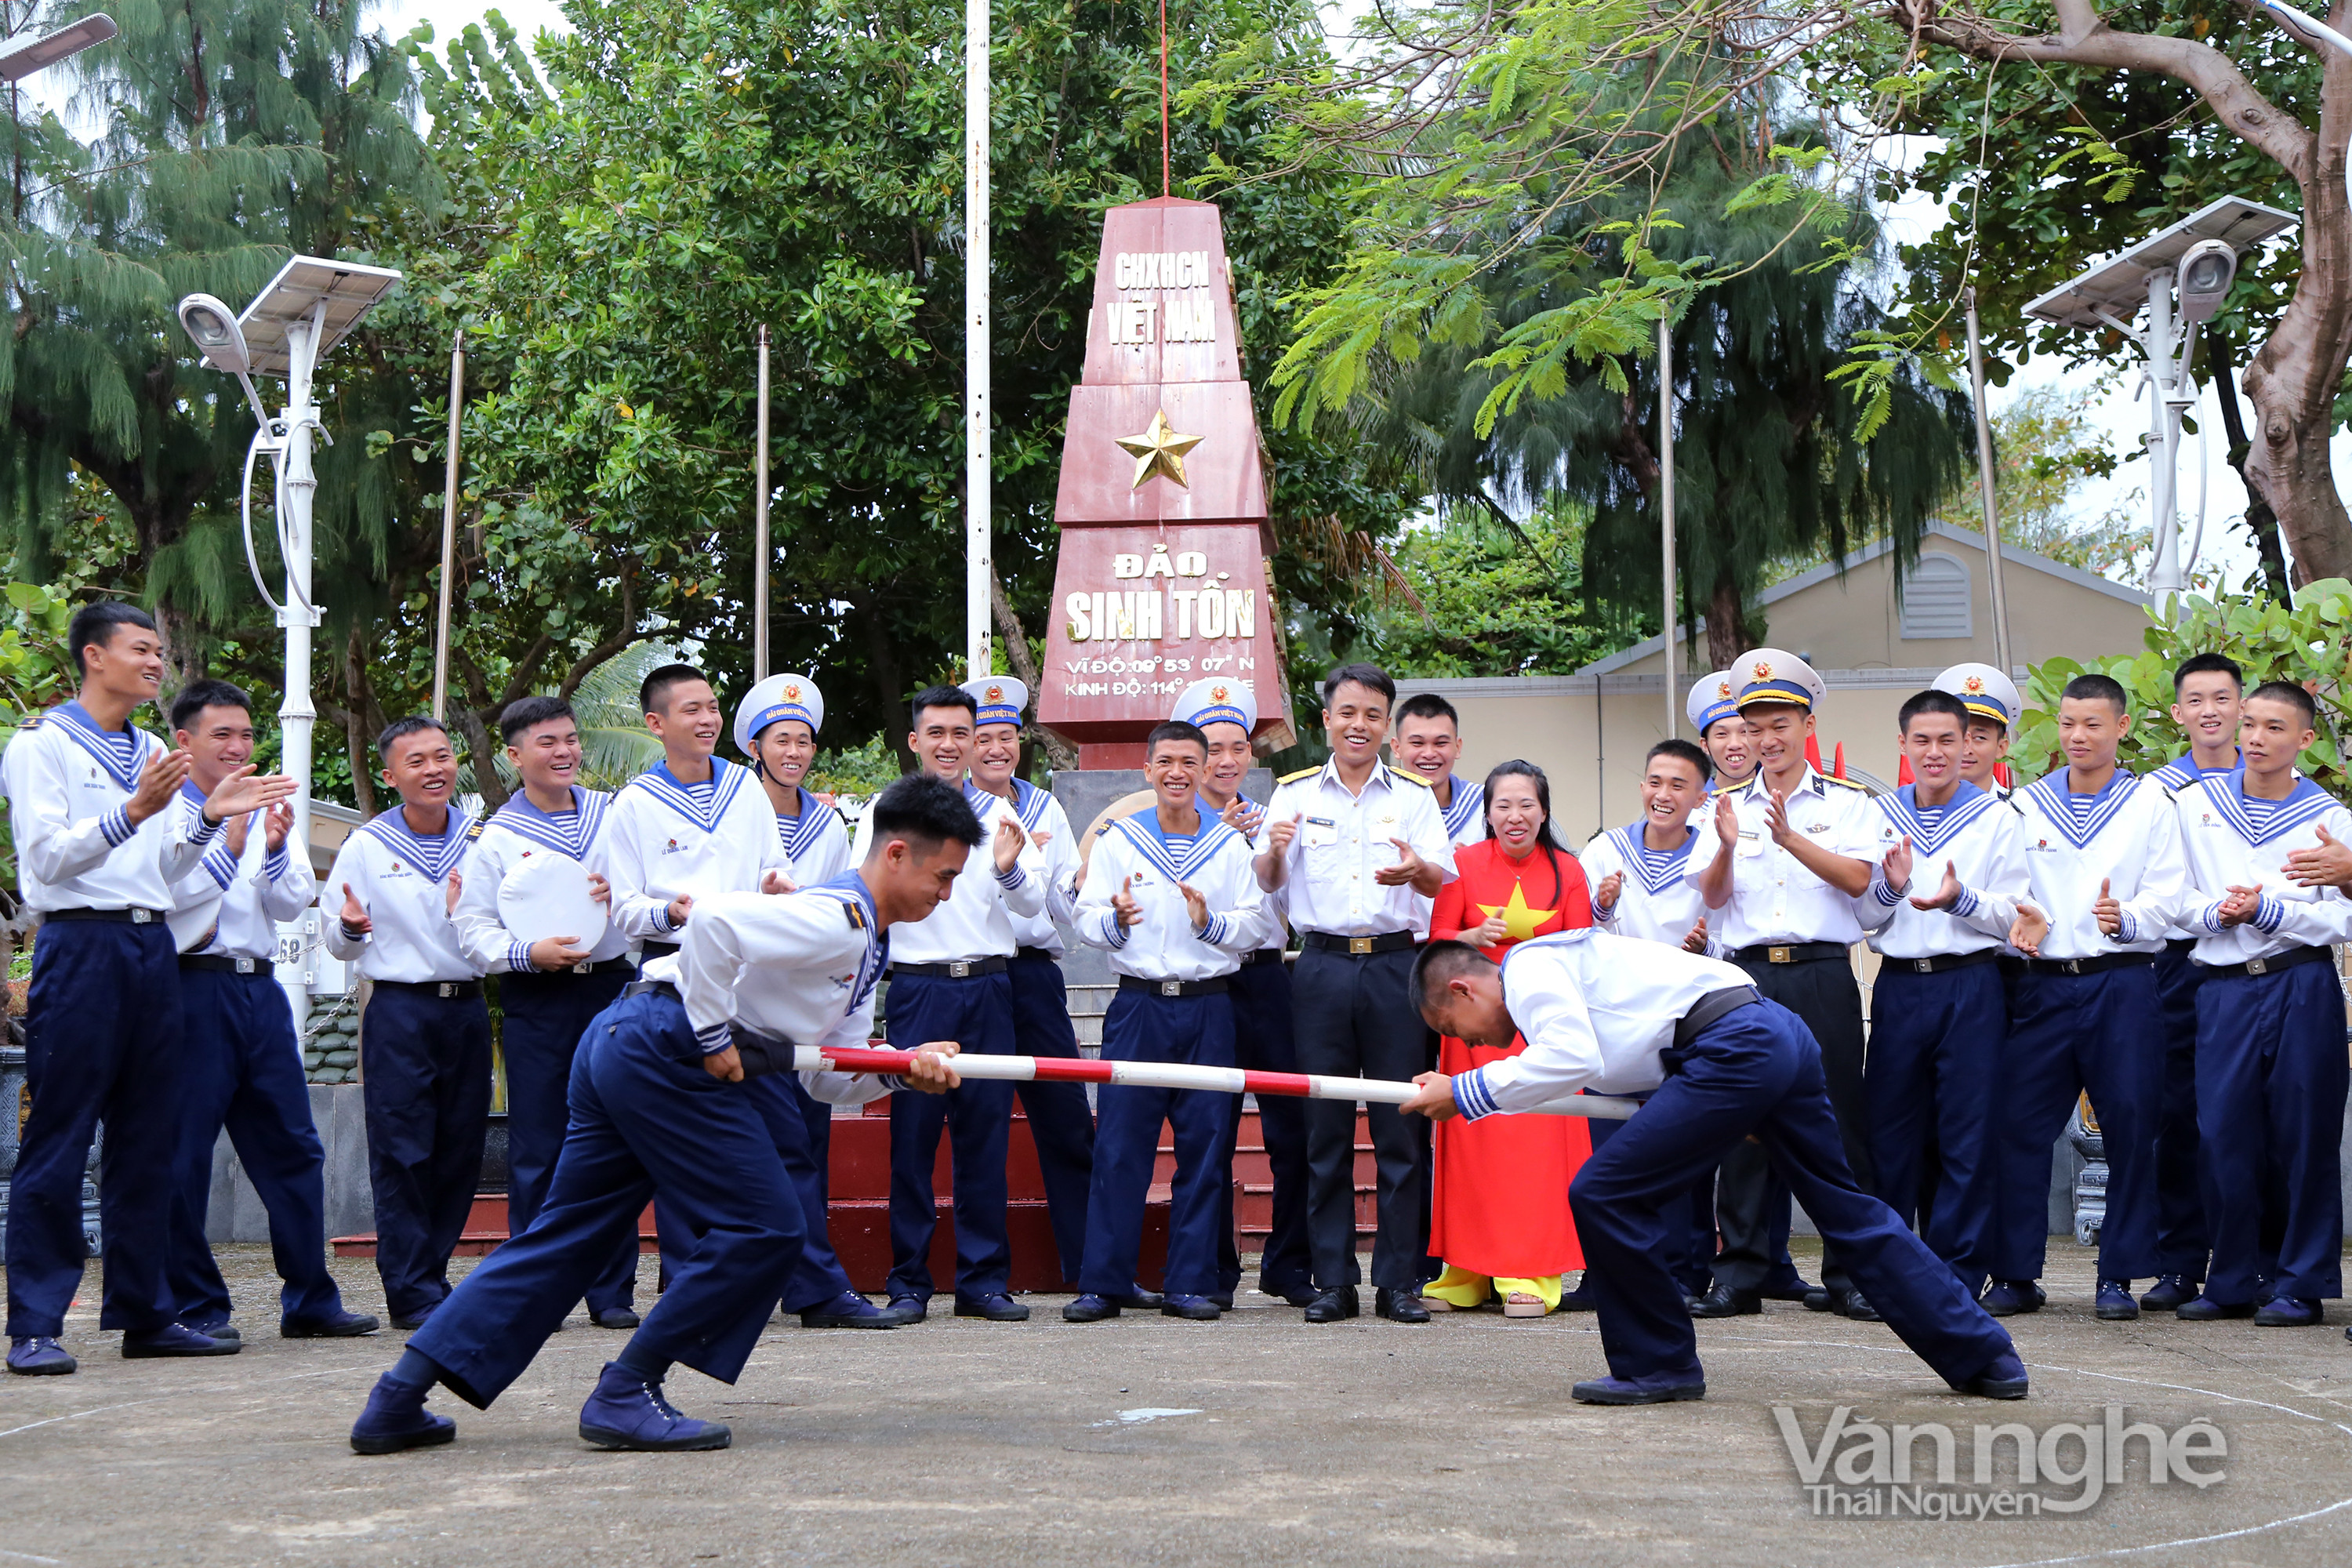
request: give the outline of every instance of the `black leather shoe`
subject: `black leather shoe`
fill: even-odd
[[[1304,1312],[1304,1321],[1308,1323],[1328,1323],[1355,1318],[1360,1315],[1359,1295],[1355,1287],[1351,1286],[1319,1293],[1307,1306]]]
[[[1431,1314],[1416,1293],[1397,1292],[1382,1288],[1375,1290],[1375,1312],[1377,1316],[1401,1323],[1428,1323],[1431,1320]]]
[[[1120,1316],[1121,1307],[1118,1301],[1102,1296],[1088,1293],[1080,1295],[1063,1308],[1063,1318],[1069,1322],[1092,1322]]]
[[[959,1318],[978,1318],[992,1321],[1005,1322],[1025,1321],[1030,1316],[1030,1309],[1006,1294],[999,1293],[974,1298],[957,1297],[953,1314]]]
[[[1757,1290],[1736,1289],[1717,1281],[1692,1310],[1690,1314],[1696,1319],[1716,1319],[1760,1314],[1762,1310],[1762,1298]]]
[[[1838,1309],[1839,1314],[1852,1321],[1871,1322],[1883,1321],[1883,1317],[1866,1300],[1859,1289],[1849,1289],[1843,1292]]]
[[[1802,1304],[1808,1310],[1822,1312],[1834,1310],[1835,1305],[1832,1292],[1825,1287],[1814,1286],[1808,1289],[1800,1299]]]
[[[1310,1287],[1302,1287],[1285,1291],[1265,1293],[1278,1295],[1279,1299],[1294,1308],[1304,1308],[1309,1306],[1318,1299],[1318,1293]]]
[[[637,1329],[641,1321],[639,1315],[631,1308],[622,1307],[598,1311],[591,1310],[591,1321],[595,1327],[610,1331],[625,1331]]]
[[[1765,1300],[1806,1303],[1820,1288],[1792,1275],[1785,1282],[1769,1278],[1758,1293]]]
[[[926,1321],[928,1313],[927,1300],[908,1296],[893,1298],[889,1300],[889,1310],[901,1314],[903,1322],[908,1324],[920,1323]]]
[[[357,1337],[375,1332],[381,1326],[377,1319],[372,1315],[339,1309],[332,1316],[316,1319],[286,1319],[281,1321],[281,1337],[290,1339]]]
[[[2155,1285],[2137,1299],[2142,1310],[2149,1312],[2175,1310],[2201,1295],[2201,1282],[2179,1274],[2167,1274],[2159,1277]]]
[[[1162,1293],[1147,1290],[1137,1285],[1129,1293],[1105,1298],[1124,1309],[1141,1310],[1155,1310],[1162,1306],[1164,1299]]]
[[[391,1325],[396,1331],[412,1331],[422,1328],[431,1314],[429,1308],[426,1311],[411,1316],[395,1313],[391,1315]]]
[[[1160,1310],[1163,1316],[1198,1321],[1215,1321],[1222,1316],[1222,1310],[1213,1298],[1171,1293],[1165,1296]]]

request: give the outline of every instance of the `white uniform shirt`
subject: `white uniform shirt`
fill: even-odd
[[[1345,936],[1370,936],[1407,930],[1425,938],[1433,900],[1415,893],[1409,884],[1386,886],[1374,881],[1374,872],[1398,864],[1399,853],[1391,839],[1402,838],[1447,882],[1456,879],[1452,841],[1430,788],[1416,776],[1377,762],[1360,795],[1353,795],[1340,783],[1336,761],[1285,777],[1274,793],[1261,831],[1297,816],[1300,824],[1286,855],[1286,913],[1297,929]]]
[[[1661,943],[1610,935],[1587,929],[1544,935],[1515,945],[1502,961],[1505,1001],[1527,1044],[1525,1050],[1454,1079],[1455,1103],[1466,1118],[1544,1111],[1586,1088],[1603,1094],[1641,1094],[1656,1089],[1664,1079],[1659,1053],[1672,1044],[1676,1025],[1704,996],[1725,989],[1753,988],[1748,974],[1727,963],[1685,952]]]
[[[963,794],[980,821],[982,837],[954,881],[950,900],[919,922],[896,931],[891,958],[899,963],[931,963],[992,956],[1012,957],[1018,944],[1013,924],[1014,916],[1034,916],[1045,908],[1045,861],[1033,843],[1024,846],[1010,873],[996,873],[992,850],[1000,814],[1012,814],[1011,804],[967,784]],[[873,813],[863,816],[852,854],[853,862],[863,865],[873,838]]]
[[[1916,804],[1916,785],[1906,785],[1875,802],[1884,818],[1878,848],[1880,858],[1907,834],[1912,843],[1915,862],[1907,889],[1888,888],[1882,865],[1874,866],[1871,886],[1853,904],[1864,927],[1874,933],[1871,945],[1887,958],[1908,959],[1960,955],[2002,946],[2028,886],[2018,811],[2002,798],[1963,782],[1943,808],[1920,809]],[[1952,911],[1917,910],[1909,896],[1931,896],[1941,887],[1946,864],[1951,865],[1964,890]]]
[[[1073,925],[1083,942],[1108,950],[1110,966],[1117,973],[1151,980],[1195,981],[1232,974],[1239,968],[1240,955],[1266,944],[1263,902],[1247,839],[1213,816],[1202,814],[1201,831],[1189,839],[1170,840],[1160,829],[1156,809],[1148,809],[1117,823],[1097,841]],[[1205,931],[1197,931],[1177,882],[1181,880],[1201,894],[1210,914]],[[1111,901],[1127,886],[1143,915],[1134,927],[1120,927]]]
[[[39,913],[75,908],[172,910],[172,884],[191,870],[219,831],[204,827],[200,817],[168,805],[132,828],[124,809],[146,764],[165,748],[155,737],[133,727],[116,731],[103,731],[76,700],[51,710],[15,736],[0,759],[0,784],[9,800],[22,898],[26,907]]]
[[[1595,923],[1608,934],[1665,943],[1680,949],[1687,934],[1707,911],[1696,887],[1685,879],[1687,859],[1715,844],[1693,829],[1675,850],[1662,852],[1646,848],[1643,822],[1628,826],[1605,831],[1590,841],[1580,857],[1591,896]],[[1621,873],[1624,877],[1616,903],[1605,912],[1600,904],[1599,887],[1609,876]]]
[[[1054,795],[1024,779],[1014,778],[1014,808],[1025,832],[1049,836],[1042,853],[1045,898],[1044,906],[1037,913],[1014,916],[1013,922],[1018,946],[1043,950],[1058,960],[1066,954],[1066,943],[1055,922],[1071,923],[1075,919],[1076,896],[1074,890],[1081,863],[1066,814]]]
[[[887,959],[888,934],[881,930],[871,894],[854,872],[783,896],[725,891],[698,901],[683,929],[679,952],[649,961],[645,976],[677,987],[690,1025],[707,1056],[729,1047],[731,1024],[799,1047],[870,1047],[876,988]],[[887,1076],[804,1072],[800,1079],[814,1097],[832,1104],[860,1104],[890,1091],[892,1081]]]
[[[1451,803],[1441,809],[1441,816],[1449,837],[1454,847],[1459,848],[1482,840],[1487,837],[1483,785],[1451,775]]]
[[[2188,868],[2182,852],[2178,812],[2169,792],[2158,783],[2116,770],[2096,795],[2074,795],[2067,789],[2071,769],[2062,766],[2010,797],[2021,815],[2021,840],[2031,880],[2031,901],[2049,917],[2052,926],[2041,944],[2041,957],[2052,960],[2087,958],[2126,951],[2156,952],[2189,899]],[[2113,939],[2101,932],[2094,909],[2104,879],[2123,907],[2122,931]]]
[[[169,921],[181,952],[268,960],[276,954],[278,923],[299,916],[313,900],[316,884],[309,864],[283,845],[274,853],[268,850],[264,813],[249,813],[242,853],[230,852],[226,822],[205,849],[195,868],[174,881]],[[184,784],[174,809],[200,821],[205,795],[190,784]]]
[[[840,813],[803,788],[798,788],[798,816],[775,816],[777,830],[793,868],[792,875],[799,885],[813,886],[834,880],[849,868],[849,837]]]
[[[1771,796],[1760,771],[1747,783],[1715,798],[1715,809],[1735,811],[1740,835],[1732,858],[1732,888],[1726,905],[1710,912],[1710,928],[1728,952],[1757,945],[1826,942],[1850,944],[1863,939],[1851,899],[1813,874],[1772,839],[1767,823]],[[1803,778],[1786,802],[1790,827],[1830,853],[1866,861],[1874,858],[1883,817],[1861,786],[1826,777],[1808,765]],[[1704,844],[1693,849],[1684,874],[1695,888],[1721,850],[1711,816]]]
[[[2240,763],[2234,746],[2232,760],[2228,766],[2216,769],[2204,768],[2196,762],[2194,750],[2187,752],[2146,775],[2173,794],[2176,799],[2201,778],[2228,774],[2239,768]],[[2197,940],[2201,933],[2176,921],[2168,927],[2165,934],[2168,942]]]
[[[614,796],[590,863],[611,884],[614,918],[630,940],[675,941],[667,907],[680,895],[700,900],[725,891],[758,892],[763,871],[773,868],[793,876],[793,865],[778,834],[772,805],[750,769],[713,757],[711,788],[706,795],[683,784],[661,763],[632,781]]]
[[[337,959],[355,963],[370,980],[403,983],[452,982],[478,979],[486,969],[463,950],[446,902],[446,882],[451,872],[467,870],[467,855],[481,829],[454,805],[448,807],[445,834],[424,838],[408,829],[402,806],[395,805],[356,828],[341,846],[323,889],[324,946]],[[344,930],[339,914],[346,884],[371,918],[372,931],[353,937]]]
[[[529,943],[514,938],[502,924],[498,899],[508,876],[532,857],[555,854],[587,864],[594,854],[614,797],[573,784],[571,789],[574,810],[564,814],[543,813],[519,792],[488,818],[467,861],[459,900],[452,917],[464,950],[487,973],[537,972],[529,960]],[[619,963],[631,941],[608,914],[601,929],[571,933],[589,952],[589,963]]]
[[[2206,964],[2235,964],[2282,954],[2300,947],[2331,945],[2352,938],[2352,905],[2337,889],[2298,887],[2283,871],[2289,854],[2318,846],[2317,830],[2323,826],[2339,842],[2352,842],[2352,813],[2310,781],[2298,775],[2289,797],[2276,802],[2253,799],[2243,795],[2243,773],[2210,773],[2179,793],[2174,802],[2194,890],[2184,901],[2182,924],[2199,938],[2192,960]],[[2218,921],[2219,910],[2231,885],[2261,888],[2259,910],[2252,921],[2224,928]]]

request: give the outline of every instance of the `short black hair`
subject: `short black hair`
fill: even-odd
[[[676,686],[688,681],[702,681],[709,685],[709,677],[699,668],[682,663],[673,663],[657,667],[645,677],[640,689],[641,711],[647,713],[665,712],[668,693]]]
[[[1957,718],[1964,736],[1972,712],[1959,698],[1942,689],[1931,689],[1917,692],[1905,701],[1898,711],[1898,732],[1906,734],[1913,719],[1924,714],[1938,714]]]
[[[1644,770],[1646,773],[1648,763],[1662,756],[1669,756],[1689,763],[1697,770],[1697,776],[1703,784],[1710,780],[1714,770],[1712,760],[1703,748],[1692,742],[1675,737],[1654,743],[1644,756]]]
[[[909,705],[910,722],[919,724],[919,715],[926,710],[958,706],[973,716],[976,721],[978,702],[970,692],[958,686],[941,684],[929,687],[917,693]]]
[[[1162,741],[1178,741],[1199,745],[1205,760],[1208,748],[1207,737],[1202,728],[1188,721],[1170,721],[1155,726],[1146,737],[1146,753],[1147,761],[1154,752]]]
[[[1417,1011],[1425,1011],[1433,993],[1461,975],[1498,967],[1494,961],[1470,943],[1451,940],[1439,940],[1426,943],[1413,964],[1408,992]]]
[[[2096,672],[2086,672],[2071,679],[2062,690],[2062,700],[2106,700],[2123,714],[2129,713],[2128,698],[2122,685],[2111,677]]]
[[[576,721],[574,710],[569,702],[559,697],[542,694],[521,698],[508,705],[500,714],[499,724],[502,740],[511,744],[517,736],[538,725],[556,720],[570,719]]]
[[[1396,685],[1387,673],[1376,665],[1364,662],[1351,662],[1340,665],[1329,671],[1321,686],[1323,700],[1327,708],[1339,686],[1352,682],[1380,693],[1387,703],[1393,705],[1396,698]]]
[[[2298,684],[2282,680],[2269,680],[2262,683],[2245,694],[2245,700],[2265,700],[2287,703],[2298,711],[2305,728],[2316,728],[2316,704],[2311,694]]]
[[[2173,673],[2174,692],[2178,698],[2187,677],[2202,673],[2219,673],[2228,676],[2243,694],[2245,688],[2244,671],[2236,661],[2219,652],[2209,652],[2193,656],[2181,663]]]
[[[236,708],[245,710],[250,719],[253,705],[250,698],[245,690],[226,681],[215,679],[201,679],[191,682],[177,694],[170,707],[169,721],[173,731],[185,730],[208,707]]]
[[[1439,694],[1425,692],[1416,694],[1407,699],[1395,710],[1394,720],[1399,725],[1407,718],[1445,718],[1451,724],[1458,737],[1461,728],[1458,712],[1451,702]]]
[[[903,776],[885,788],[869,807],[873,827],[871,845],[876,849],[893,838],[936,846],[952,840],[972,847],[982,841],[982,824],[959,788],[924,773]]]
[[[87,675],[82,651],[89,646],[107,647],[121,626],[131,626],[152,631],[157,629],[155,622],[144,610],[121,601],[101,600],[84,606],[70,618],[68,634],[68,647],[79,674]]]
[[[425,715],[413,715],[396,720],[388,724],[377,737],[376,743],[380,762],[388,762],[390,752],[396,742],[412,734],[426,730],[436,731],[447,735],[447,726],[440,721]]]

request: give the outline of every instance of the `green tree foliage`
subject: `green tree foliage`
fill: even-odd
[[[1397,567],[1414,595],[1411,603],[1396,595],[1371,621],[1363,651],[1400,678],[1567,674],[1656,631],[1657,616],[1603,620],[1581,594],[1585,528],[1580,512],[1555,503],[1518,524],[1470,509],[1456,511],[1444,525],[1411,530],[1394,552]]]

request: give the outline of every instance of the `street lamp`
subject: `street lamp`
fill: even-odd
[[[2234,196],[2222,198],[2026,304],[2025,314],[2050,324],[2085,330],[2113,329],[2142,349],[2150,395],[2148,449],[2152,465],[2153,547],[2149,588],[2155,595],[2178,594],[2187,586],[2178,542],[2177,468],[2182,416],[2199,402],[2200,391],[2187,370],[2195,328],[2217,313],[2231,285],[2238,254],[2294,226],[2299,219],[2282,210]],[[2144,327],[2129,323],[2145,308]]]
[[[102,14],[92,14],[47,35],[14,40],[0,46],[0,80],[16,81],[118,35],[113,19]]]
[[[179,303],[179,319],[209,366],[237,377],[258,425],[246,459],[241,508],[247,563],[257,586],[286,632],[285,689],[279,712],[283,770],[298,781],[290,840],[306,857],[310,851],[310,783],[315,709],[311,695],[311,635],[322,619],[311,600],[312,525],[316,482],[310,459],[312,430],[325,436],[312,396],[313,372],[320,357],[342,339],[404,276],[397,270],[297,255],[239,316],[209,294],[189,295]],[[250,500],[254,463],[264,453],[270,458],[275,476],[277,542],[285,570],[283,604],[271,595],[254,549]],[[309,998],[308,942],[300,958],[278,970],[299,1021],[306,1015]],[[268,419],[252,378],[256,374],[282,377],[288,382],[287,403],[278,419]]]

